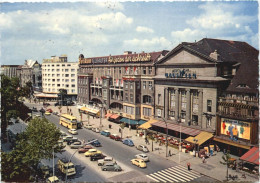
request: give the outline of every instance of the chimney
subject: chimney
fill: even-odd
[[[217,52],[217,50],[213,51],[215,52],[210,53],[210,55],[209,56],[214,59],[217,60],[219,60],[220,56]]]
[[[127,55],[132,54],[132,51],[124,51],[124,55]]]

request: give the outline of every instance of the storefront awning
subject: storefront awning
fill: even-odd
[[[99,113],[99,110],[97,109],[85,107],[83,107],[79,109],[87,113],[90,113],[95,114]]]
[[[35,94],[33,95],[37,98],[58,98],[58,95],[56,94],[51,94],[41,93],[37,93],[39,94]]]
[[[116,119],[120,117],[120,116],[116,114],[112,114],[114,115],[109,116],[109,118],[114,119]]]
[[[123,118],[119,121],[122,122],[132,125],[140,125],[144,123],[146,121],[141,120],[137,121],[139,120],[132,120],[127,118]]]
[[[233,146],[240,147],[246,149],[250,149],[250,146],[248,146],[241,144],[235,143],[235,142],[222,139],[214,137],[213,140],[219,142],[226,144],[232,145]]]
[[[145,123],[138,127],[142,129],[147,129],[152,127],[152,125],[151,124],[159,121],[155,119],[153,119],[149,120],[149,121]]]
[[[207,141],[208,140],[213,137],[213,134],[211,133],[202,131],[200,134],[195,137],[189,137],[186,139],[185,140],[185,141],[195,144],[194,138],[195,139],[197,140],[196,144],[200,145]]]
[[[245,161],[246,161],[253,164],[259,165],[259,147],[254,147],[251,149],[241,157],[238,159]]]
[[[108,113],[105,115],[105,118],[108,118],[114,114]]]
[[[183,133],[191,136],[195,136],[199,134],[201,132],[200,130],[187,127],[181,126],[180,128],[180,125],[175,124],[171,123],[167,123],[168,129],[171,130]],[[161,128],[166,128],[165,122],[163,121],[159,121],[157,122],[152,124],[152,126],[163,127]]]

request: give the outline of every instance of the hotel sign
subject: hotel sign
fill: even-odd
[[[115,63],[113,64],[119,63],[136,62],[151,61],[151,55],[148,53],[144,54],[140,54],[128,56],[128,55],[122,57],[116,56],[103,57],[97,58],[85,58],[80,60],[79,63],[80,64],[106,64]]]

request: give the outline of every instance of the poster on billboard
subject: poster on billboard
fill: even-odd
[[[230,136],[230,139],[235,140],[235,141],[239,139],[237,138],[241,138],[245,139],[250,140],[250,123],[237,120],[228,119],[224,118],[221,118],[221,134],[222,134]]]

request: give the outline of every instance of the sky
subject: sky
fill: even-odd
[[[140,1],[126,2],[105,1],[99,2],[91,1],[93,2],[58,2],[54,3],[42,2],[28,3],[30,2],[1,3],[0,6],[1,58],[1,64],[9,65],[13,64],[22,65],[26,59],[38,60],[42,64],[42,60],[54,56],[59,56],[67,53],[69,62],[77,62],[80,54],[84,54],[85,58],[112,55],[120,55],[127,51],[131,51],[139,53],[143,51],[148,52],[167,50],[171,50],[182,42],[194,42],[206,38],[222,39],[226,40],[243,41],[258,49],[258,1],[189,1],[152,1],[144,2]]]

